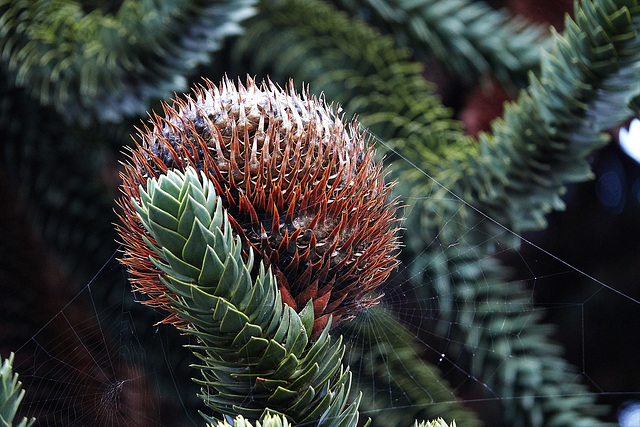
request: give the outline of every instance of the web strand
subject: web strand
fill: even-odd
[[[372,135],[374,138],[388,149],[401,158],[411,166],[448,193],[454,198],[480,215],[487,220],[491,222],[510,234],[543,253],[588,279],[613,292],[637,304],[640,304],[639,300],[621,291],[610,286],[581,269],[580,269],[552,253],[546,250],[517,232],[506,226],[485,213],[478,208],[463,199],[441,183],[401,153],[394,149],[385,142],[373,134]]]

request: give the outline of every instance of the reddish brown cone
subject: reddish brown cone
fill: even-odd
[[[275,272],[284,302],[299,311],[312,298],[315,314],[314,332],[320,330],[332,314],[335,322],[353,316],[360,310],[376,303],[377,298],[370,296],[386,279],[396,264],[395,258],[398,247],[395,212],[398,204],[386,201],[390,186],[384,184],[380,164],[375,162],[365,136],[354,122],[346,126],[323,101],[307,95],[297,96],[291,87],[287,93],[269,82],[259,87],[249,78],[245,86],[225,80],[219,88],[209,82],[194,91],[194,96],[164,107],[165,117],[154,116],[140,133],[141,142],[132,151],[124,174],[123,225],[119,230],[125,247],[124,262],[132,272],[137,290],[148,295],[147,304],[170,309],[170,302],[158,277],[159,272],[148,259],[151,252],[141,237],[144,230],[135,214],[130,200],[139,200],[139,184],[146,188],[146,181],[171,169],[185,170],[188,165],[206,172],[221,197],[234,230],[241,238],[246,249],[252,247]],[[181,323],[172,313],[165,322]]]

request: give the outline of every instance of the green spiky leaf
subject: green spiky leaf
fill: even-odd
[[[170,295],[174,312],[190,325],[182,330],[197,337],[201,342],[188,346],[203,363],[195,366],[202,371],[202,378],[195,380],[204,387],[200,397],[211,409],[226,415],[240,414],[256,420],[266,411],[278,411],[292,420],[317,423],[321,426],[356,425],[358,417],[357,405],[345,405],[351,377],[340,365],[344,349],[340,339],[331,346],[328,332],[330,322],[317,340],[309,341],[314,318],[311,301],[299,315],[291,308],[283,305],[274,275],[260,264],[257,277],[251,277],[253,255],[244,260],[239,239],[233,237],[231,227],[212,186],[204,174],[199,177],[194,169],[188,168],[185,173],[170,171],[156,180],[152,178],[135,203],[137,212],[150,237],[145,240],[158,258],[151,257],[161,276],[159,281]]]

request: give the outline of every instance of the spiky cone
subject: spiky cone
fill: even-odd
[[[398,247],[395,212],[398,203],[386,201],[391,186],[384,184],[380,163],[376,163],[368,139],[355,122],[345,125],[323,101],[305,94],[295,95],[292,82],[289,91],[284,91],[269,82],[259,87],[249,78],[245,86],[225,80],[218,88],[210,82],[194,91],[193,97],[176,101],[174,106],[164,105],[165,117],[154,116],[149,125],[140,131],[140,141],[131,154],[124,180],[126,228],[127,263],[136,277],[137,290],[148,295],[147,303],[169,310],[168,322],[181,322],[173,315],[166,289],[157,285],[156,268],[148,263],[148,250],[139,237],[140,232],[130,200],[139,200],[139,186],[169,170],[185,170],[189,165],[205,173],[222,199],[233,229],[242,240],[245,258],[252,248],[274,272],[284,302],[298,312],[311,300],[314,308],[314,335],[319,334],[331,315],[335,324],[376,303],[377,299],[373,292],[384,282],[396,264],[395,258]]]
[[[287,305],[283,305],[275,276],[261,261],[257,268],[258,274],[252,279],[253,248],[244,261],[240,238],[235,235],[212,181],[189,166],[185,172],[169,171],[158,179],[148,179],[146,188],[141,188],[134,205],[139,221],[147,232],[141,237],[149,251],[149,259],[159,273],[156,278],[165,289],[173,311],[188,326],[182,330],[198,338],[198,344],[189,346],[203,363],[195,366],[201,370],[203,378],[196,381],[203,386],[200,398],[218,414],[233,416],[240,415],[250,420],[261,420],[269,413],[281,414],[294,424],[338,427],[357,426],[359,401],[347,404],[351,379],[350,372],[341,365],[344,347],[340,339],[332,343],[329,334],[329,323],[315,340],[309,341],[314,322],[313,307],[310,301],[299,313]]]

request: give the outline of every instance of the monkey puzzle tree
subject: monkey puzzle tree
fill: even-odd
[[[401,262],[409,271],[420,299],[436,297],[439,318],[452,327],[449,352],[474,356],[464,369],[499,393],[505,422],[516,425],[599,425],[593,398],[578,381],[529,302],[529,294],[495,257],[498,247],[518,247],[518,232],[545,226],[544,214],[561,207],[564,184],[590,178],[586,156],[606,141],[599,132],[631,115],[637,109],[640,6],[633,0],[586,0],[576,4],[574,19],[567,18],[563,35],[545,36],[539,28],[519,23],[480,2],[427,0],[415,2],[224,1],[96,2],[7,0],[0,2],[1,133],[5,135],[2,157],[7,187],[18,193],[40,242],[56,257],[59,266],[85,282],[116,249],[111,223],[118,156],[140,116],[202,76],[270,74],[272,80],[304,82],[331,102],[338,102],[382,141],[377,152],[385,155],[396,183],[392,191],[408,204]],[[309,98],[262,95],[251,82],[238,91],[243,109],[224,99],[225,85],[208,96],[220,105],[205,107],[207,87],[179,105],[185,116],[168,107],[164,118],[153,117],[152,129],[144,129],[126,176],[128,200],[120,214],[134,229],[121,228],[123,241],[131,248],[125,258],[140,290],[149,294],[149,302],[171,310],[166,320],[197,335],[194,351],[202,357],[203,380],[205,401],[217,410],[241,413],[268,407],[278,413],[295,407],[291,420],[298,422],[315,413],[304,412],[309,401],[344,420],[355,420],[355,406],[347,405],[348,374],[340,368],[341,345],[324,335],[330,314],[342,322],[332,335],[348,334],[354,346],[368,338],[348,320],[354,309],[380,303],[362,313],[383,319],[387,333],[346,355],[352,367],[384,359],[384,369],[369,369],[383,383],[392,374],[408,381],[389,383],[385,391],[403,402],[403,414],[389,414],[377,406],[373,424],[442,417],[462,425],[478,423],[472,413],[454,402],[435,368],[419,358],[410,325],[402,324],[373,293],[395,263],[394,208],[382,203],[390,189],[376,178],[381,168],[356,131],[316,122]],[[493,122],[492,132],[472,139],[437,98],[423,76],[420,62],[436,58],[467,82],[492,74],[508,89],[523,88],[517,102],[505,105],[504,117]],[[283,353],[294,376],[267,379],[255,371],[238,383],[237,365],[209,365],[242,348],[257,367],[265,354]],[[36,280],[25,284],[26,293],[17,315],[6,319],[11,338],[3,341],[3,352],[18,348],[31,337],[21,318],[36,318],[33,301],[48,295]],[[242,279],[232,285],[194,287],[203,270],[216,279],[218,271],[203,263],[214,256]],[[244,312],[251,306],[233,293],[240,285],[263,292],[279,313]],[[360,405],[377,405],[371,379],[363,377],[350,388],[365,395]],[[123,297],[112,289],[113,274],[100,277],[98,304]],[[310,348],[324,341],[326,379],[317,373]],[[206,322],[201,304],[228,306],[212,326]],[[293,135],[320,141],[313,149],[291,142]],[[469,203],[425,195],[442,194],[445,188]],[[272,111],[259,103],[271,96],[280,99]],[[139,311],[138,323],[151,326],[155,320]],[[273,331],[265,319],[288,319]],[[214,238],[222,246],[203,250],[207,238]],[[225,329],[213,335],[201,326]],[[530,313],[523,325],[520,309]],[[256,397],[240,399],[241,391]]]

